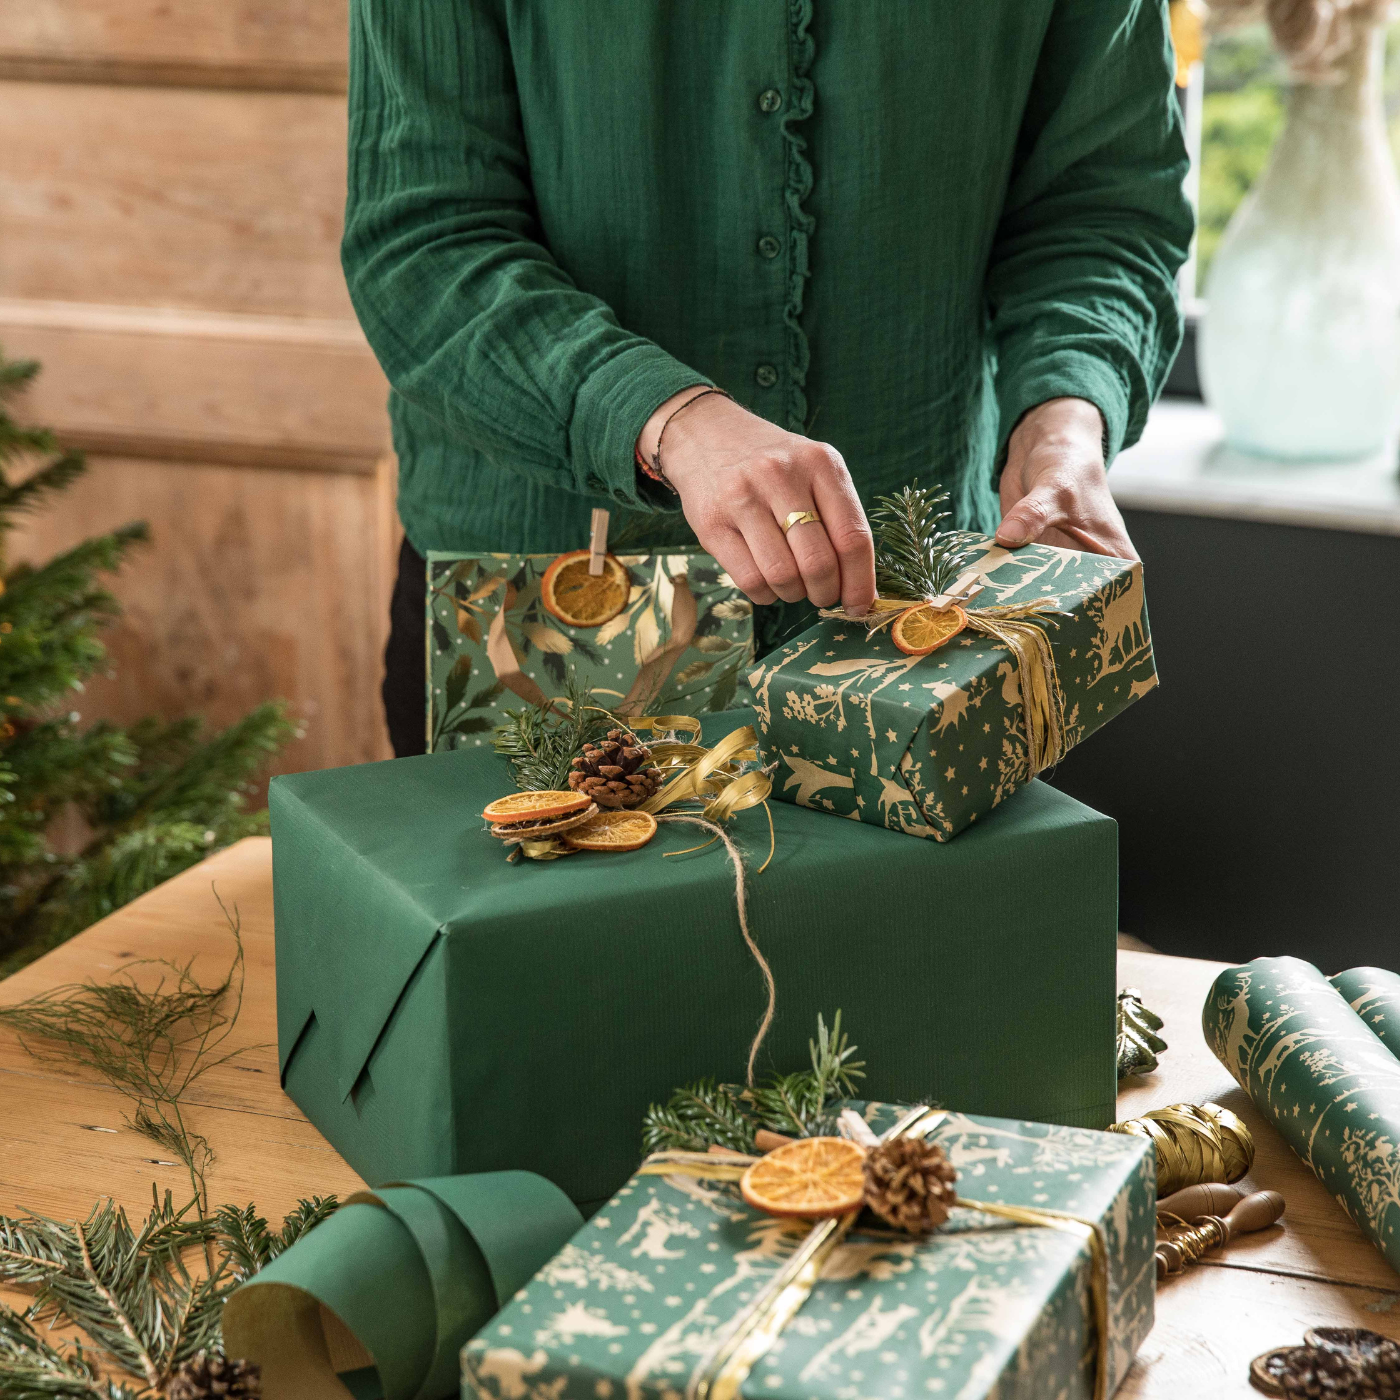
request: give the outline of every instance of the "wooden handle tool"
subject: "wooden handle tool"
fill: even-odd
[[[1251,1194],[1236,1202],[1225,1216],[1205,1212],[1190,1223],[1171,1228],[1170,1237],[1159,1244],[1155,1252],[1158,1279],[1182,1272],[1186,1267],[1199,1261],[1205,1254],[1224,1247],[1243,1233],[1250,1233],[1270,1227],[1282,1217],[1286,1206],[1283,1197],[1277,1192],[1264,1191]]]

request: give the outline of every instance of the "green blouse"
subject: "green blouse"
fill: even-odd
[[[683,387],[713,381],[761,416],[836,445],[866,501],[915,477],[951,488],[962,525],[988,528],[998,519],[993,469],[1019,416],[1048,397],[1077,394],[1102,410],[1110,455],[1135,438],[1179,344],[1180,320],[1174,278],[1193,232],[1164,0],[352,0],[349,190],[343,264],[361,323],[390,380],[402,519],[412,544],[427,549],[551,550],[585,546],[590,508],[601,503],[648,513],[630,529],[634,542],[677,542],[686,532],[673,495],[636,472],[633,444],[652,410]]]

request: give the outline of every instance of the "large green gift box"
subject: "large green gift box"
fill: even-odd
[[[756,698],[760,744],[765,762],[775,764],[774,795],[784,801],[945,842],[1000,804],[1030,779],[1019,670],[1006,646],[969,628],[927,656],[909,656],[896,647],[889,627],[868,637],[864,625],[825,619],[768,657],[748,676]],[[1065,749],[1088,736],[1157,684],[1140,563],[1037,545],[1008,551],[988,541],[985,555],[971,566],[983,570],[985,586],[970,608],[1012,607],[1047,598],[1057,611],[1045,612],[1043,626],[1053,654],[1062,697]]]
[[[1107,1269],[1106,1333],[1100,1334],[1090,1293],[1091,1258],[1084,1231],[1018,1225],[960,1208],[942,1229],[919,1241],[890,1232],[852,1233],[832,1254],[810,1295],[743,1383],[740,1395],[768,1400],[856,1400],[871,1396],[973,1400],[1087,1400],[1093,1395],[1098,1348],[1103,1347],[1106,1395],[1122,1380],[1153,1323],[1155,1164],[1150,1144],[1118,1135],[954,1113],[932,1130],[959,1172],[958,1192],[967,1199],[1057,1211],[1102,1227]],[[754,1298],[800,1242],[804,1230],[748,1209],[733,1185],[639,1173],[463,1351],[463,1400],[678,1400],[690,1390],[724,1329]],[[865,1114],[879,1130],[897,1116],[890,1105],[868,1105]]]
[[[491,751],[469,750],[276,778],[271,786],[280,1064],[287,1093],[368,1182],[520,1168],[546,1175],[584,1207],[610,1196],[637,1164],[644,1108],[702,1075],[738,1082],[767,995],[738,927],[733,870],[720,847],[666,857],[704,841],[693,827],[668,825],[640,851],[510,864],[478,814],[513,785],[505,762]],[[934,1099],[966,1110],[1100,1127],[1113,1119],[1117,826],[1053,788],[1035,784],[955,844],[900,842],[873,828],[774,803],[775,857],[760,875],[770,833],[763,809],[742,812],[729,828],[750,854],[749,925],[777,980],[777,1017],[758,1070],[802,1068],[817,1014],[837,1011],[871,1069],[866,1089],[888,1099]],[[743,710],[710,718],[704,733],[711,744],[754,717]]]

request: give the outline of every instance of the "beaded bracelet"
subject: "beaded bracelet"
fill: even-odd
[[[723,389],[713,386],[704,389],[687,400],[670,413],[663,423],[658,434],[656,447],[649,463],[641,451],[640,444],[635,450],[635,458],[639,467],[647,477],[665,485],[674,492],[676,489],[666,476],[661,465],[660,450],[665,431],[677,416],[700,399],[710,395],[720,395],[732,401],[734,397]]]

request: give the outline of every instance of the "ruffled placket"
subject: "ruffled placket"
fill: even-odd
[[[789,256],[784,320],[787,328],[787,427],[792,431],[804,431],[807,421],[806,376],[810,361],[810,345],[801,321],[806,283],[810,275],[810,245],[816,222],[804,206],[813,184],[813,170],[806,155],[807,139],[796,129],[810,118],[814,109],[814,85],[809,76],[816,47],[810,32],[813,0],[788,0],[789,56],[792,92],[780,125],[786,145],[786,176],[785,199],[787,209]]]

